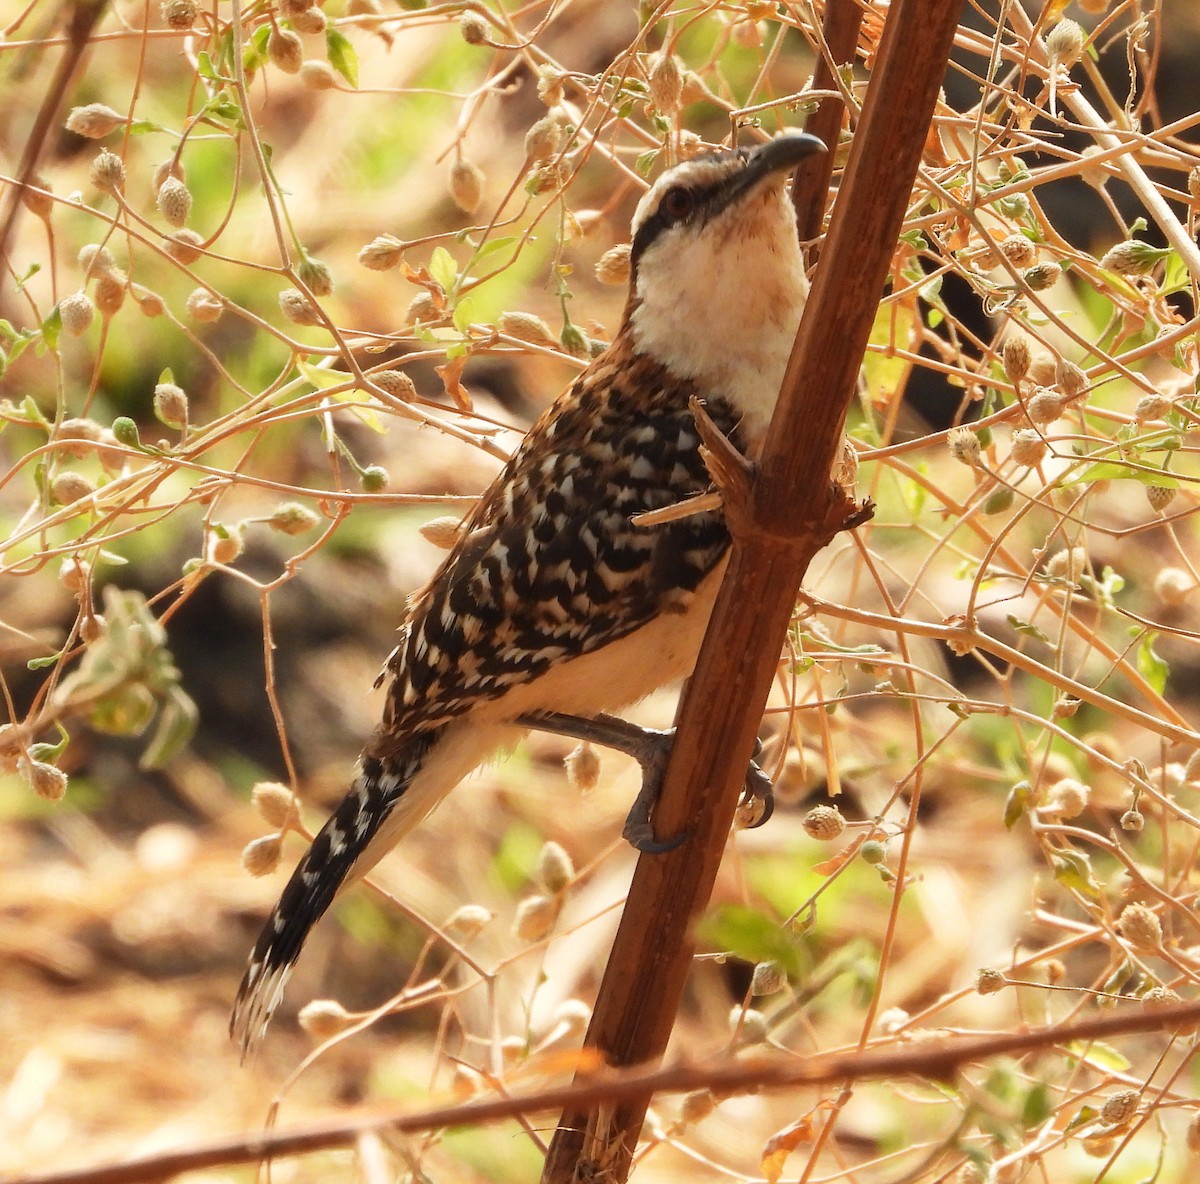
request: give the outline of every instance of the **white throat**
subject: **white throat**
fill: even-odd
[[[674,375],[694,381],[705,396],[726,398],[742,414],[742,428],[751,452],[756,453],[770,421],[808,289],[794,223],[794,213],[781,185],[771,185],[701,228],[685,227],[653,244],[639,263],[636,292],[639,302],[630,319],[636,349],[665,365]]]

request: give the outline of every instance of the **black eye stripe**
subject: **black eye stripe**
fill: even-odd
[[[719,181],[707,186],[694,187],[676,186],[666,190],[656,209],[639,227],[632,242],[630,259],[631,273],[635,277],[638,262],[647,247],[665,230],[682,222],[692,220],[709,205],[712,198],[724,188],[725,182]],[[674,212],[668,208],[671,203],[672,195],[677,193],[689,199],[687,211]]]

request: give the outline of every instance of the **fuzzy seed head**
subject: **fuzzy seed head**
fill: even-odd
[[[1084,43],[1084,35],[1081,26],[1075,21],[1069,18],[1064,18],[1057,23],[1047,36],[1046,43],[1051,62],[1069,68],[1078,62],[1082,56]]]
[[[1135,903],[1127,906],[1117,921],[1117,931],[1136,949],[1153,950],[1161,945],[1163,936],[1161,923],[1157,915],[1144,904]]]
[[[284,73],[298,74],[304,59],[302,41],[299,35],[290,30],[277,27],[273,27],[267,42],[267,56],[269,61]]]
[[[515,916],[513,931],[522,942],[538,942],[549,936],[557,919],[559,908],[559,902],[557,898],[538,894],[527,896],[519,902]]]
[[[162,161],[156,166],[152,176],[151,187],[156,194],[169,177],[182,182],[186,182],[186,170],[181,160],[171,157]]]
[[[186,267],[202,257],[204,240],[202,236],[190,228],[182,228],[163,240],[163,246],[167,255]]]
[[[275,870],[280,860],[282,848],[281,835],[271,834],[254,840],[247,844],[242,852],[241,863],[244,870],[254,877],[259,877],[269,874]]]
[[[475,936],[494,919],[495,914],[483,906],[471,904],[460,906],[446,921],[442,927],[447,934],[468,941]]]
[[[1152,509],[1157,512],[1163,511],[1174,499],[1178,492],[1177,488],[1163,485],[1148,485],[1143,487],[1147,501]]]
[[[1071,547],[1073,548],[1059,550],[1046,561],[1045,568],[1046,573],[1050,578],[1065,579],[1076,583],[1088,571],[1088,562],[1086,549],[1082,547]]]
[[[886,859],[887,851],[885,843],[874,839],[863,842],[859,849],[860,858],[869,865],[876,866],[881,865]]]
[[[1200,204],[1200,165],[1196,165],[1189,171],[1187,179],[1187,187],[1189,195],[1192,198],[1193,204]]]
[[[683,76],[678,59],[674,55],[664,51],[657,55],[650,71],[649,80],[650,101],[659,112],[669,117],[677,113],[681,105],[683,86]]]
[[[680,1121],[686,1124],[692,1124],[701,1121],[713,1112],[717,1105],[717,1100],[712,1091],[707,1089],[693,1092],[685,1096],[680,1106]]]
[[[846,825],[845,818],[837,807],[832,805],[818,805],[808,811],[802,821],[803,828],[810,837],[822,841],[831,841],[842,835]]]
[[[436,518],[424,524],[419,528],[419,532],[427,541],[444,550],[449,550],[456,544],[462,532],[462,518],[450,515]]]
[[[82,458],[88,455],[103,438],[103,430],[100,424],[90,418],[72,417],[63,421],[59,426],[56,436],[57,440],[78,441],[78,444],[68,445],[63,451],[76,458]]]
[[[600,770],[600,761],[593,746],[586,742],[580,742],[564,759],[564,766],[568,780],[575,789],[582,793],[587,793],[594,789],[599,782]]]
[[[301,280],[316,297],[323,297],[331,295],[334,290],[334,283],[332,275],[327,265],[318,259],[306,256],[302,261],[298,269],[298,275]]]
[[[753,996],[763,996],[776,993],[783,989],[787,986],[787,978],[776,961],[763,961],[756,964],[752,973],[750,991]]]
[[[31,787],[37,796],[49,801],[60,801],[65,795],[68,783],[68,776],[52,764],[32,759],[27,756],[21,756],[18,760],[18,771],[23,780]]]
[[[90,167],[89,175],[92,186],[102,192],[118,193],[124,191],[126,179],[125,165],[121,158],[108,150],[102,150],[94,159]]]
[[[128,283],[126,275],[115,269],[98,277],[94,290],[94,301],[97,309],[105,317],[112,317],[122,306],[126,296]]]
[[[315,1041],[322,1042],[339,1034],[356,1022],[356,1018],[335,1000],[330,999],[312,1000],[298,1012],[297,1021],[302,1029]]]
[[[557,895],[564,891],[575,877],[575,869],[570,855],[560,844],[547,840],[539,853],[535,873],[536,879],[550,895]]]
[[[442,319],[442,314],[439,310],[430,292],[422,291],[411,300],[405,312],[405,322],[410,325],[419,323],[432,324]]]
[[[1130,277],[1144,276],[1152,271],[1165,252],[1139,240],[1130,239],[1117,244],[1106,252],[1100,260],[1100,266],[1123,276]]]
[[[197,8],[194,0],[163,0],[160,4],[160,12],[163,22],[170,28],[181,31],[191,29],[197,17]]]
[[[1011,382],[1016,383],[1028,374],[1031,363],[1031,349],[1029,339],[1022,333],[1014,332],[1005,339],[1002,349],[1002,358],[1005,372]]]
[[[327,25],[327,19],[320,7],[312,6],[294,12],[290,17],[293,28],[300,33],[307,34],[323,34]]]
[[[1007,979],[1003,973],[993,968],[981,968],[977,973],[975,985],[975,990],[979,995],[984,996],[997,993],[1007,987]]]
[[[1045,387],[1036,387],[1034,393],[1026,402],[1026,412],[1030,421],[1035,424],[1048,425],[1061,418],[1066,401],[1061,395]]]
[[[1047,807],[1061,819],[1072,819],[1078,817],[1087,807],[1090,796],[1090,788],[1073,778],[1063,778],[1052,785],[1049,791]]]
[[[558,348],[558,341],[544,320],[536,315],[524,312],[505,312],[498,318],[497,328],[502,334],[532,344],[554,349]]]
[[[166,310],[165,303],[159,295],[137,284],[130,284],[130,293],[142,314],[151,318],[164,315]]]
[[[1055,263],[1037,264],[1022,273],[1023,282],[1033,291],[1041,291],[1049,288],[1062,276],[1062,270],[1059,264]]]
[[[1048,352],[1042,351],[1034,356],[1030,364],[1028,376],[1033,383],[1040,386],[1049,386],[1055,381],[1055,374],[1057,362],[1055,357]]]
[[[387,470],[381,466],[373,465],[364,468],[360,475],[360,484],[364,491],[370,493],[381,492],[387,488],[390,482],[390,476]]]
[[[1021,269],[1026,268],[1034,264],[1036,257],[1036,247],[1028,237],[1020,233],[1016,233],[1006,237],[998,244],[1000,252],[1014,267]]]
[[[303,62],[299,74],[300,80],[313,90],[324,90],[336,88],[338,84],[338,78],[336,72],[327,62],[319,59],[313,59]]]
[[[320,522],[319,514],[298,502],[289,502],[279,505],[268,520],[267,525],[277,532],[290,536],[296,536],[314,529]]]
[[[220,565],[226,565],[235,561],[244,552],[244,538],[240,527],[232,526],[219,530],[215,529],[208,534],[208,554],[210,562]]]
[[[481,204],[485,179],[482,169],[465,157],[460,157],[453,162],[449,176],[449,188],[451,196],[457,206],[467,214],[473,213]]]
[[[459,18],[459,32],[465,42],[470,45],[485,45],[490,43],[490,27],[486,19],[476,11],[466,9]]]
[[[558,154],[565,140],[565,133],[557,111],[551,113],[538,120],[531,126],[526,134],[524,147],[526,156],[532,164],[542,164]]]
[[[1060,392],[1068,399],[1074,399],[1080,396],[1087,389],[1088,381],[1086,373],[1075,363],[1060,357],[1056,362],[1055,380]]]
[[[198,287],[190,293],[185,303],[185,307],[188,314],[192,319],[200,323],[211,323],[220,318],[224,308],[223,303],[212,293],[206,288]]]
[[[969,428],[960,426],[950,430],[947,436],[947,443],[951,456],[964,465],[975,466],[979,464],[981,455],[981,443],[978,435]]]
[[[1139,425],[1149,421],[1164,419],[1166,415],[1171,409],[1173,404],[1168,398],[1156,393],[1150,393],[1139,398],[1134,407],[1134,415]]]
[[[81,290],[64,297],[59,305],[59,312],[64,330],[70,335],[76,337],[82,336],[89,328],[94,318],[94,307],[86,293]]]
[[[75,134],[86,138],[95,139],[103,138],[127,123],[126,117],[103,103],[94,103],[83,106],[77,106],[71,110],[66,121],[66,129]]]
[[[185,427],[188,421],[189,404],[186,392],[176,384],[169,382],[163,382],[156,385],[153,397],[153,403],[156,416],[161,422],[174,427]]]
[[[77,596],[87,588],[91,577],[91,565],[85,560],[75,555],[64,558],[59,568],[59,582],[68,590]]]
[[[1189,573],[1176,567],[1168,567],[1159,571],[1154,582],[1154,590],[1157,597],[1166,605],[1176,607],[1182,604],[1191,593],[1195,586]]]
[[[549,108],[554,108],[562,102],[564,97],[564,80],[567,75],[556,67],[546,64],[538,67],[536,90],[539,101]]]
[[[1011,443],[1011,455],[1014,462],[1027,467],[1034,467],[1041,463],[1048,450],[1045,440],[1038,432],[1031,429],[1019,429],[1013,433]]]
[[[50,485],[50,491],[53,501],[59,505],[69,505],[93,493],[95,487],[87,478],[76,472],[69,470],[63,470],[54,476]]]
[[[316,308],[299,289],[289,287],[280,292],[278,299],[279,308],[286,319],[298,325],[313,326],[322,324],[321,319]]]
[[[295,796],[287,786],[279,782],[265,781],[256,784],[252,789],[251,798],[253,805],[267,824],[281,831],[295,824],[298,817],[298,809]]]
[[[606,251],[595,264],[595,275],[602,284],[613,286],[628,285],[631,273],[631,244],[620,244]]]
[[[1139,811],[1135,809],[1126,810],[1121,816],[1120,823],[1122,830],[1132,834],[1140,833],[1144,829],[1145,821],[1144,815]]]
[[[85,280],[95,276],[99,276],[116,269],[115,261],[108,248],[99,244],[85,244],[79,251],[76,258],[77,262],[84,273]]]
[[[183,182],[169,175],[157,191],[156,204],[161,215],[168,224],[178,229],[184,226],[190,214],[193,200],[190,191]]]
[[[360,265],[370,270],[383,271],[396,267],[401,260],[405,245],[403,241],[391,235],[383,235],[376,238],[359,250],[357,258]]]

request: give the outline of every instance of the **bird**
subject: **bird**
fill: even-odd
[[[308,934],[340,890],[362,877],[475,768],[514,746],[534,725],[622,747],[654,766],[632,725],[611,714],[692,673],[732,542],[719,506],[647,526],[631,520],[711,489],[691,402],[698,399],[717,428],[752,462],[761,452],[809,285],[786,181],[799,162],[825,147],[814,135],[792,131],[751,146],[694,156],[665,170],[638,202],[631,223],[629,292],[620,325],[611,342],[543,414],[465,518],[451,550],[429,582],[409,599],[394,650],[376,684],[387,686],[382,719],[359,758],[349,791],[300,859],[250,955],[229,1024],[244,1059],[263,1037]],[[647,836],[655,786],[645,785],[625,833],[645,850],[664,850]]]

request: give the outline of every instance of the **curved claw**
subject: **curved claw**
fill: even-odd
[[[654,838],[651,824],[648,818],[636,821],[629,818],[623,830],[623,837],[638,851],[643,854],[662,854],[674,850],[687,840],[692,832],[686,830],[666,840],[661,841]]]
[[[762,804],[761,813],[747,829],[755,829],[765,824],[773,814],[775,806],[772,781],[755,761],[751,761],[744,787],[742,802],[747,803],[753,799],[759,800]]]

